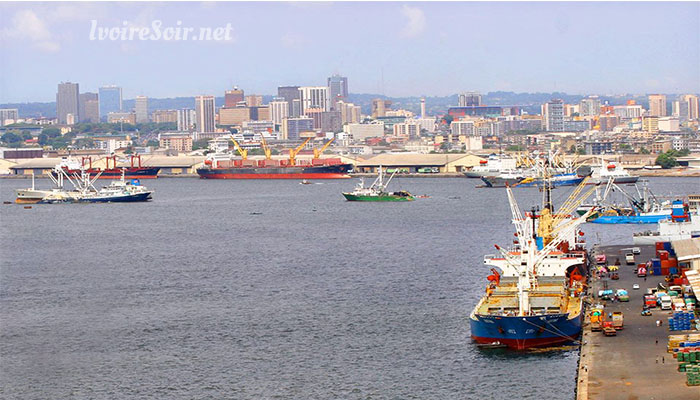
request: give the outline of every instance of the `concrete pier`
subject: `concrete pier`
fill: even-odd
[[[667,350],[669,332],[666,320],[672,314],[669,310],[652,309],[652,316],[641,316],[643,297],[647,288],[653,288],[659,283],[665,283],[663,276],[649,276],[642,278],[636,276],[636,264],[645,262],[656,255],[654,246],[628,246],[599,246],[594,254],[606,253],[608,265],[613,265],[618,257],[621,263],[619,270],[619,280],[613,280],[607,277],[591,278],[590,304],[605,303],[605,314],[621,310],[624,314],[624,329],[617,331],[617,336],[606,337],[602,332],[592,332],[587,317],[583,330],[579,369],[577,380],[577,399],[604,399],[608,400],[653,399],[700,399],[700,387],[688,387],[685,382],[685,374],[677,371],[677,362]],[[597,297],[598,290],[606,289],[626,289],[631,297],[629,302],[600,301]],[[639,247],[642,253],[635,256],[635,265],[625,265],[625,249]],[[657,320],[664,321],[662,326],[655,325]],[[635,283],[641,287],[636,290],[632,288]]]

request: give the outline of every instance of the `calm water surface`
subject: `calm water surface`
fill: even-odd
[[[30,210],[14,204],[0,207],[0,397],[11,399],[217,398],[380,399],[573,399],[578,351],[573,349],[539,353],[488,352],[477,349],[469,339],[468,315],[484,291],[488,269],[482,263],[483,254],[494,253],[493,243],[507,244],[513,233],[504,189],[474,189],[475,179],[397,179],[391,186],[433,196],[410,203],[352,203],[344,201],[340,191],[352,189],[357,180],[330,181],[304,186],[295,181],[208,181],[193,179],[162,179],[143,182],[156,190],[153,202],[136,204],[36,205]],[[638,226],[587,226],[588,242],[629,243]],[[651,186],[659,196],[699,192],[698,179],[652,179]],[[30,185],[28,180],[0,180],[1,200],[14,200],[13,189]],[[539,203],[540,195],[535,188],[517,191],[523,209]],[[560,205],[569,191],[557,188],[553,197]]]

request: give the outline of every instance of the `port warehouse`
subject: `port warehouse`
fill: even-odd
[[[465,171],[479,164],[484,158],[471,154],[421,154],[399,153],[383,153],[375,156],[366,160],[357,162],[354,169],[357,173],[375,173],[380,166],[389,169],[394,169],[409,173],[417,173],[427,169],[441,173],[457,173]]]

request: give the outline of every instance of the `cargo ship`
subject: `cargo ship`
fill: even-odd
[[[332,141],[327,142],[320,150],[314,149],[314,158],[310,160],[297,160],[296,156],[311,138],[307,138],[299,147],[289,150],[289,159],[273,159],[270,151],[263,139],[263,149],[265,153],[265,158],[260,160],[250,160],[246,149],[243,148],[231,137],[240,158],[228,153],[224,154],[210,154],[204,162],[204,166],[195,170],[201,179],[340,179],[351,178],[348,174],[352,169],[352,165],[342,162],[340,158],[320,158],[320,154]]]
[[[578,197],[583,182],[557,213],[553,213],[550,198],[551,185],[547,185],[544,206],[540,212],[534,209],[523,217],[509,186],[507,190],[517,237],[511,250],[506,250],[497,245],[500,255],[486,255],[483,264],[492,266],[485,294],[475,307],[469,317],[472,340],[481,346],[509,348],[519,350],[576,341],[581,331],[583,316],[583,297],[588,266],[584,240],[578,226],[585,221],[588,214],[575,218],[570,215],[587,195]]]
[[[99,176],[99,179],[119,179],[124,173],[125,179],[156,179],[160,168],[158,167],[145,167],[141,165],[141,155],[130,156],[130,166],[117,167],[117,156],[110,156],[105,158],[105,168],[97,168],[92,166],[92,157],[82,157],[80,161],[70,157],[62,159],[59,165],[68,175],[79,174],[83,171],[92,176]],[[51,172],[56,178],[56,171]]]

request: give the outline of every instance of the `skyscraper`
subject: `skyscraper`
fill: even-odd
[[[207,132],[215,132],[215,101],[214,96],[196,96],[195,101],[195,110],[196,116],[195,127],[195,131],[200,133]]]
[[[80,120],[79,111],[79,87],[78,83],[65,82],[58,84],[58,89],[56,97],[56,112],[58,120],[60,124],[66,124],[68,121],[68,114],[71,114],[76,122]]]
[[[600,99],[596,96],[589,96],[589,97],[582,99],[579,104],[579,114],[582,116],[599,116],[601,108],[601,104]]]
[[[288,115],[291,117],[298,117],[302,111],[299,106],[299,108],[295,110],[294,107],[294,100],[299,100],[300,98],[299,86],[282,86],[278,88],[278,97],[282,98],[288,102]]]
[[[313,118],[303,117],[298,118],[289,118],[284,120],[282,127],[282,135],[283,139],[288,140],[297,140],[301,137],[300,134],[308,131],[312,131],[314,122]]]
[[[148,102],[148,98],[145,96],[137,96],[135,100],[135,107],[134,107],[136,118],[136,123],[149,123]]]
[[[99,104],[100,118],[105,119],[110,112],[118,112],[122,111],[122,88],[112,85],[110,86],[106,86],[99,88]]]
[[[11,121],[11,123],[15,123],[13,122],[19,118],[19,116],[18,109],[14,108],[16,109],[0,109],[0,126],[4,126],[5,125],[5,121]]]
[[[689,94],[679,96],[679,118],[683,121],[691,121],[699,119],[699,109],[698,96]]]
[[[667,115],[666,104],[666,96],[661,94],[650,94],[649,97],[649,111],[648,116],[655,116],[659,117]]]
[[[299,92],[301,101],[302,113],[306,113],[306,110],[311,109],[320,109],[323,111],[328,111],[329,109],[328,87],[299,87]]]
[[[253,94],[251,95],[245,96],[246,105],[249,107],[257,107],[262,106],[263,101],[262,99],[262,95],[257,95]]]
[[[79,94],[79,114],[81,122],[98,123],[99,121],[99,102],[97,93],[86,92]]]
[[[281,125],[284,119],[288,117],[289,106],[288,102],[281,98],[276,98],[269,102],[270,117],[274,124]]]
[[[244,91],[235,86],[232,90],[225,91],[225,95],[224,108],[233,108],[237,106],[237,103],[244,101]]]
[[[564,107],[563,100],[559,99],[554,99],[542,105],[543,124],[546,131],[557,132],[563,132],[563,119]]]
[[[459,94],[458,101],[458,106],[463,107],[474,106],[478,106],[482,105],[482,99],[481,95],[477,92],[467,92],[465,93]]]
[[[177,110],[177,118],[176,116],[177,124],[177,130],[183,132],[187,131],[191,131],[194,125],[196,117],[196,112],[192,109],[184,108],[186,109],[181,109]]]
[[[335,110],[335,106],[337,102],[343,100],[343,101],[347,100],[348,94],[348,86],[347,77],[343,77],[336,74],[328,78],[327,82],[328,82],[329,97],[330,105],[331,109]]]

